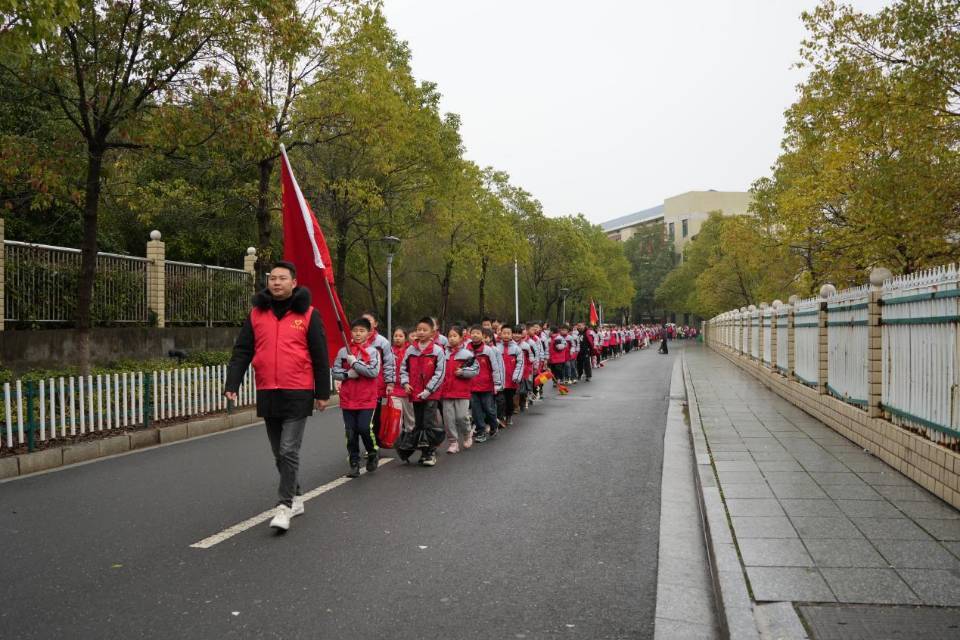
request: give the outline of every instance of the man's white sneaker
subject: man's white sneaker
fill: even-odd
[[[285,531],[289,529],[292,515],[292,508],[285,505],[278,505],[274,516],[270,522],[269,527]]]
[[[294,496],[292,503],[292,510],[291,517],[302,515],[304,512],[304,501],[302,496]]]

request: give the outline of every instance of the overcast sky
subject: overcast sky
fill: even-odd
[[[664,198],[693,189],[747,190],[754,179],[767,174],[778,154],[785,109],[792,103],[803,72],[793,69],[804,33],[799,13],[816,5],[816,0],[686,0],[675,2],[633,0],[385,0],[385,11],[394,30],[411,45],[415,76],[438,83],[444,110],[460,113],[467,157],[482,166],[491,165],[510,174],[514,183],[535,194],[550,215],[582,212],[595,223],[662,203]],[[878,0],[856,0],[851,4],[872,12],[889,3]]]

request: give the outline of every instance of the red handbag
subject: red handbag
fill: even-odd
[[[377,441],[379,447],[389,449],[393,448],[401,431],[402,415],[402,403],[400,398],[394,397],[388,397],[383,399],[383,406],[381,407],[380,422],[378,426]]]

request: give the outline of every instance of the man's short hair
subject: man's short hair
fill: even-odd
[[[291,273],[291,278],[296,279],[296,266],[292,262],[286,261],[279,261],[273,264],[272,270],[278,268],[286,269]]]

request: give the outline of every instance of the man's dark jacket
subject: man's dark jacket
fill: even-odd
[[[258,416],[266,418],[302,418],[312,414],[315,399],[329,399],[330,393],[329,363],[323,324],[319,313],[313,312],[311,316],[307,332],[307,342],[314,373],[315,387],[314,391],[294,389],[257,390],[256,405]],[[225,391],[236,393],[254,356],[256,338],[249,314],[244,322],[234,345],[233,352],[228,368]],[[265,289],[253,296],[252,305],[262,310],[271,309],[279,320],[289,312],[304,313],[309,309],[311,302],[310,290],[297,286],[289,299],[275,300],[269,290]]]

